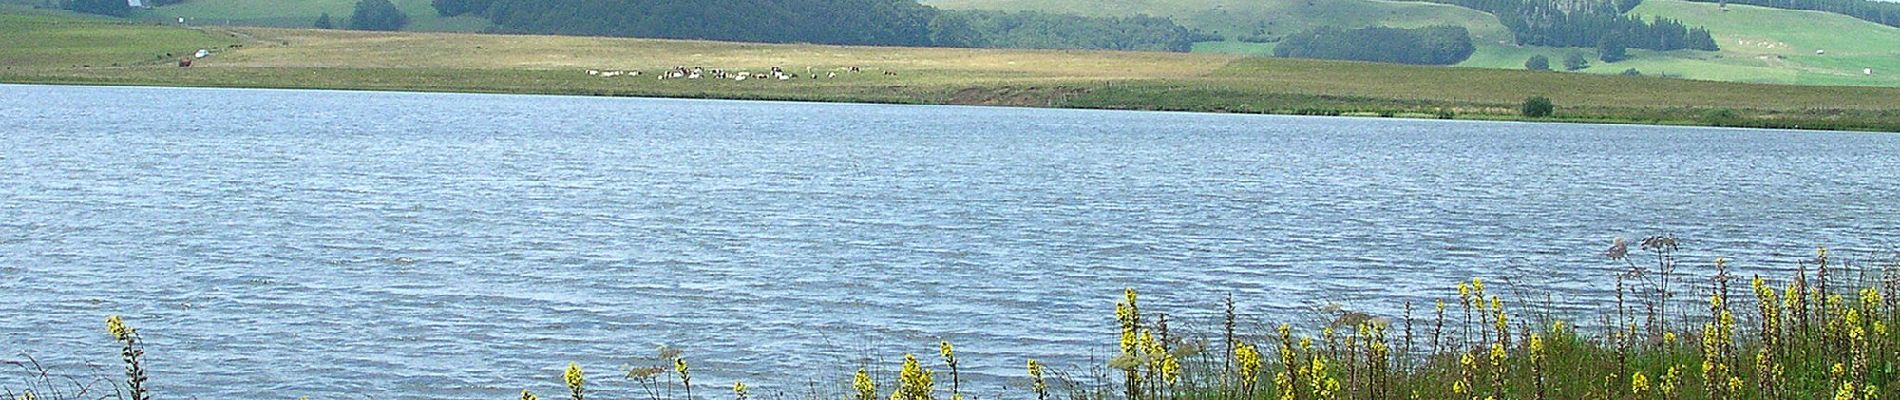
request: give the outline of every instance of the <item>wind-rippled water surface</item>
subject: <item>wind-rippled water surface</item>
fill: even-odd
[[[1231,292],[1249,321],[1315,321],[1312,306],[1332,301],[1390,316],[1404,300],[1427,302],[1468,276],[1506,277],[1579,313],[1599,306],[1618,266],[1599,255],[1612,238],[1673,232],[1684,240],[1686,270],[1697,271],[1716,255],[1730,256],[1743,273],[1787,271],[1819,245],[1881,255],[1900,230],[1900,135],[985,108],[356,92],[0,86],[0,360],[20,361],[22,351],[71,374],[111,374],[117,351],[104,332],[103,317],[121,313],[146,336],[153,387],[167,398],[505,398],[524,388],[559,393],[559,368],[578,360],[606,390],[634,397],[616,367],[646,363],[658,344],[683,347],[700,383],[716,389],[740,378],[762,391],[803,394],[814,381],[827,392],[867,359],[891,369],[902,352],[933,354],[939,338],[955,342],[978,395],[996,396],[1029,356],[1074,369],[1115,341],[1111,306],[1124,286],[1141,289],[1149,312],[1166,311],[1204,333],[1221,297]],[[0,386],[19,387],[25,376],[1,363]]]

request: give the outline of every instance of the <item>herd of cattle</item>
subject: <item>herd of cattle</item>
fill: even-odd
[[[864,72],[863,68],[855,66],[820,72],[808,67],[804,73],[789,72],[781,67],[771,67],[768,73],[756,73],[745,71],[731,71],[717,68],[677,66],[656,75],[658,80],[679,79],[697,80],[702,79],[743,81],[752,80],[769,80],[787,81],[799,79],[837,79],[842,71],[845,74],[860,74]],[[645,75],[644,71],[608,70],[588,69],[587,75],[605,78],[624,77],[639,77]],[[884,71],[883,76],[898,76],[895,71]]]

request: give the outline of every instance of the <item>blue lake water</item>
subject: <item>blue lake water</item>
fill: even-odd
[[[1073,370],[1114,345],[1113,304],[1124,286],[1143,291],[1146,311],[1174,313],[1182,330],[1207,333],[1221,297],[1232,292],[1250,328],[1283,321],[1317,321],[1312,308],[1331,302],[1390,316],[1404,300],[1428,302],[1469,276],[1508,277],[1578,313],[1599,308],[1618,266],[1599,255],[1613,237],[1671,233],[1683,238],[1686,269],[1699,275],[1715,255],[1731,257],[1742,274],[1784,272],[1824,244],[1848,254],[1890,254],[1900,229],[1900,135],[1881,134],[993,108],[358,92],[24,86],[0,85],[0,361],[21,361],[26,351],[60,372],[112,376],[117,351],[102,328],[107,314],[123,314],[147,339],[152,386],[167,398],[509,398],[524,388],[557,394],[559,369],[578,360],[613,398],[634,398],[618,367],[645,364],[662,343],[683,348],[701,384],[720,389],[743,379],[763,393],[803,394],[813,381],[830,393],[864,361],[891,370],[904,352],[933,354],[940,338],[957,343],[970,385],[979,396],[999,396],[1029,356]],[[27,377],[13,365],[0,364],[0,387],[19,388]]]

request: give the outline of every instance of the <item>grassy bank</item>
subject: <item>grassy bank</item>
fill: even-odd
[[[1335,115],[1373,115],[1516,120],[1519,103],[1529,96],[1547,96],[1558,105],[1553,121],[1570,121],[1900,131],[1900,88],[1761,85],[1670,79],[1238,57],[1230,55],[1069,51],[941,49],[756,44],[666,40],[434,33],[390,33],[258,28],[186,28],[133,24],[52,12],[7,9],[0,32],[13,46],[0,49],[0,82],[21,83],[394,90],[1024,106]],[[792,80],[660,80],[654,75],[674,66],[694,66],[763,73],[776,65],[804,77]],[[186,70],[173,66],[177,55],[209,48],[216,54]],[[645,76],[605,78],[587,75],[589,69],[643,71]]]

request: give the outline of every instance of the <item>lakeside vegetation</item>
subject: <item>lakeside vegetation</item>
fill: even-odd
[[[1325,319],[1278,323],[1272,331],[1247,331],[1231,296],[1223,301],[1218,328],[1186,329],[1170,325],[1170,311],[1145,307],[1132,287],[1112,307],[1114,323],[1103,327],[1103,344],[1114,343],[1107,362],[1063,370],[1032,359],[1010,361],[1026,368],[1000,392],[963,389],[954,344],[938,342],[934,357],[904,354],[894,377],[862,365],[849,377],[793,399],[911,400],[1014,398],[1089,400],[1514,399],[1626,399],[1631,400],[1792,399],[1876,400],[1900,394],[1900,263],[1870,264],[1842,262],[1822,247],[1785,277],[1737,276],[1725,258],[1687,261],[1674,236],[1654,236],[1632,242],[1617,238],[1605,254],[1608,262],[1627,266],[1602,289],[1615,295],[1593,315],[1556,315],[1548,292],[1513,284],[1504,289],[1486,286],[1497,279],[1480,277],[1450,285],[1431,304],[1402,303],[1394,315],[1372,315],[1333,305],[1322,307]],[[533,379],[547,384],[520,391],[521,399],[537,399],[536,389],[570,398],[633,398],[654,400],[751,399],[745,381],[704,383],[696,397],[689,354],[662,346],[655,365],[624,366],[612,373],[589,376],[584,366],[570,362],[560,375]],[[106,317],[106,331],[121,350],[124,377],[87,380],[40,371],[17,389],[6,382],[0,392],[13,399],[150,398],[139,331],[117,315]],[[600,379],[623,380],[619,392],[603,388]],[[827,370],[850,371],[839,366],[813,366],[802,375]]]

